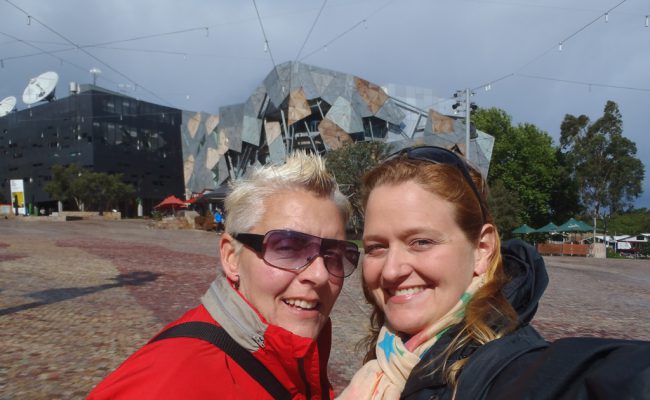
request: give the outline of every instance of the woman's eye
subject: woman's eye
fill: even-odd
[[[433,244],[434,243],[430,240],[426,239],[416,239],[411,242],[411,246],[417,248],[427,248]]]
[[[379,253],[384,247],[378,244],[372,244],[374,245],[370,245],[364,246],[364,253],[367,255],[375,255]]]

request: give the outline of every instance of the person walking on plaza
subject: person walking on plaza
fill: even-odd
[[[226,221],[225,232],[220,238],[221,271],[202,299],[201,304],[170,324],[93,389],[88,399],[330,399],[334,395],[326,372],[331,343],[331,324],[329,315],[347,277],[356,269],[360,254],[356,244],[345,240],[345,227],[350,215],[350,205],[319,156],[297,152],[289,156],[285,164],[259,167],[247,179],[235,182],[225,202]]]
[[[483,178],[456,153],[440,147],[424,146],[405,149],[391,156],[368,173],[363,179],[363,203],[365,208],[363,277],[364,293],[373,307],[365,363],[338,398],[343,400],[390,399],[650,399],[650,342],[592,338],[565,338],[549,344],[530,324],[548,282],[543,260],[532,247],[521,241],[510,241],[501,246],[498,231],[486,202],[486,184]]]
[[[215,229],[218,234],[222,233],[223,232],[224,222],[223,214],[220,208],[216,208],[215,211],[214,215]]]

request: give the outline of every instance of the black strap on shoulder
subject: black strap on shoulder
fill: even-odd
[[[150,340],[150,343],[169,338],[180,338],[184,337],[200,339],[208,342],[221,349],[233,359],[238,364],[270,394],[276,399],[291,399],[290,393],[267,368],[248,351],[240,345],[222,328],[210,323],[204,322],[187,322],[169,328]]]

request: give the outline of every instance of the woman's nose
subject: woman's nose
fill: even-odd
[[[384,280],[390,282],[398,281],[409,274],[413,270],[407,256],[402,252],[394,248],[389,248],[387,252],[381,274]]]
[[[318,285],[327,282],[329,279],[329,273],[325,265],[324,258],[320,255],[316,255],[311,257],[308,265],[300,272],[299,276],[301,280],[306,280]]]

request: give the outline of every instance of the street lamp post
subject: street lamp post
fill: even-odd
[[[466,89],[457,91],[454,95],[455,98],[464,97],[463,101],[458,100],[452,107],[456,111],[459,107],[460,110],[465,112],[465,151],[464,149],[465,156],[468,161],[470,160],[470,151],[471,129],[471,125],[470,120],[471,110],[476,109],[476,105],[470,102],[470,98],[473,94],[468,87]]]

